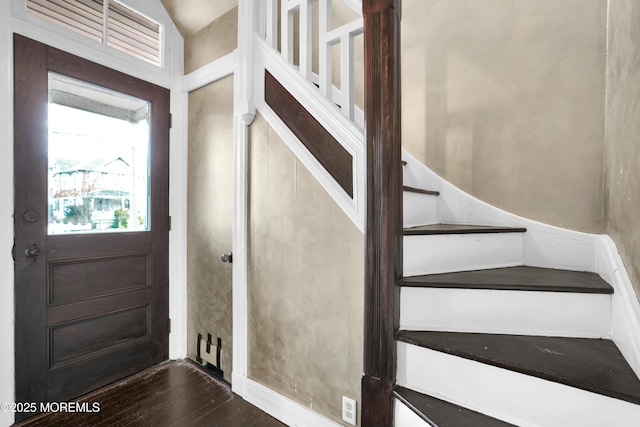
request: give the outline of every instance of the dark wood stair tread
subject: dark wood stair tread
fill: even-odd
[[[428,235],[451,234],[474,234],[497,233],[510,233],[525,232],[526,228],[513,227],[493,226],[462,225],[454,224],[435,224],[404,229],[404,235]]]
[[[430,195],[438,196],[440,193],[437,191],[420,189],[418,188],[407,186],[403,186],[403,191],[404,191],[423,194]]]
[[[401,160],[401,162],[402,166],[406,166],[407,164],[407,162],[403,160]]]
[[[546,268],[523,266],[501,268],[426,275],[407,277],[400,279],[400,285],[412,287],[506,290],[586,293],[609,294],[613,293],[613,288],[596,273],[572,271]]]
[[[470,333],[415,331],[398,331],[397,340],[423,347],[536,377],[634,403],[640,405],[640,381],[612,340],[600,339],[551,337]]]
[[[425,421],[432,426],[439,427],[459,427],[463,426],[484,427],[505,427],[513,425],[471,410],[407,388],[396,386],[394,390],[394,395],[402,402]]]

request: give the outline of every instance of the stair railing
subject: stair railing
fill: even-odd
[[[346,118],[357,124],[361,130],[364,126],[364,114],[357,106],[354,97],[354,69],[355,62],[354,39],[363,34],[362,0],[265,0],[265,11],[263,36],[268,44],[275,49],[280,51],[283,58],[289,63],[296,66],[303,77],[316,85],[323,96],[333,102]],[[358,14],[359,18],[336,28],[332,28],[333,5],[334,1],[343,3]],[[314,23],[313,6],[318,2],[318,32],[317,37],[319,41],[318,58],[318,73],[313,72],[313,57]],[[332,48],[340,45],[340,89],[333,85],[333,61]],[[278,34],[280,38],[280,50],[278,44]],[[296,22],[298,29],[296,38]]]
[[[361,0],[245,0],[256,6],[253,37],[255,77],[254,86],[256,107],[294,153],[359,229],[364,232],[366,180],[364,132],[364,112],[358,107],[363,101],[354,97],[354,79],[359,85],[364,79],[364,65],[360,61],[356,47],[361,45],[360,40],[354,41],[360,35],[364,45],[364,35]],[[326,140],[317,135],[302,137],[301,123],[311,126],[321,126],[327,131]],[[281,97],[288,98],[287,91],[308,114],[297,115],[292,103],[285,109]],[[332,16],[341,22],[352,21],[332,28]],[[332,77],[339,72],[342,82],[335,85]],[[341,162],[334,161],[334,153],[340,153]],[[354,78],[354,73],[362,73],[362,78]],[[336,46],[340,46],[340,60]]]
[[[401,0],[257,0],[261,9],[257,26],[258,34],[266,42],[258,41],[278,60],[264,59],[264,67],[278,68],[279,80],[283,83],[290,81],[289,89],[296,89],[292,95],[301,99],[304,108],[313,104],[329,117],[322,118],[322,126],[331,128],[332,133],[353,157],[353,175],[355,192],[352,198],[344,197],[344,191],[331,185],[322,185],[365,234],[365,243],[364,374],[362,380],[361,426],[366,427],[393,426],[393,386],[395,382],[397,357],[394,337],[399,325],[399,287],[395,285],[402,275],[402,176],[401,165],[400,34]],[[365,61],[363,68],[366,115],[366,133],[364,115],[354,102],[354,38],[362,34],[364,39]],[[339,1],[357,11],[360,18],[337,28],[331,28],[334,2]],[[318,74],[313,72],[314,4],[318,2]],[[332,50],[340,44],[340,90],[333,85]],[[312,162],[304,162],[309,156],[305,150],[298,150],[293,144],[294,151],[322,184],[327,182]],[[317,85],[318,93],[307,90]],[[322,116],[315,110],[313,116]]]

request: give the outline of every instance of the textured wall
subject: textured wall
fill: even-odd
[[[403,96],[403,146],[416,157],[450,182],[477,197],[514,213],[553,224],[583,231],[601,232],[604,224],[603,184],[606,0],[404,0],[403,5],[402,38]]]
[[[233,160],[233,101],[233,75],[189,93],[188,186],[188,284],[188,357],[195,360],[197,336],[199,332],[206,338],[207,333],[211,333],[214,340],[219,336],[222,340],[222,367],[226,381],[231,381],[232,365],[232,274],[231,265],[220,262],[220,255],[232,250],[233,199],[234,177]]]
[[[638,257],[640,253],[640,3],[636,0],[610,0],[609,14],[606,117],[606,152],[607,184],[606,200],[607,206],[607,232],[615,241],[638,295],[640,295],[640,265]]]
[[[230,10],[207,25],[199,31],[191,36],[185,39],[184,68],[185,75],[224,56],[230,53],[237,48],[238,18],[238,8],[235,7]]]
[[[184,39],[188,38],[202,29],[210,23],[222,15],[238,5],[238,0],[161,0]]]
[[[362,371],[364,254],[363,235],[335,203],[259,114],[250,129],[250,222],[249,263],[249,331],[248,376],[253,379],[336,421],[341,423],[341,396],[346,395],[359,401]]]

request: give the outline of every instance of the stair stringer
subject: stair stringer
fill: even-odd
[[[495,207],[472,196],[443,179],[403,149],[402,155],[407,164],[404,171],[404,184],[440,192],[437,205],[437,218],[440,223],[524,227],[528,230],[523,237],[523,264],[529,266],[593,272],[597,273],[613,287],[611,333],[612,338],[636,374],[640,378],[640,303],[613,240],[607,235],[599,235],[574,231],[546,224],[516,215]]]
[[[343,116],[335,106],[320,94],[313,85],[303,77],[260,37],[256,36],[254,40],[256,47],[256,52],[254,76],[255,104],[257,109],[303,164],[356,226],[364,233],[366,182],[364,136],[363,131]],[[349,196],[306,147],[301,142],[265,101],[264,82],[265,71],[269,71],[297,100],[343,147],[352,156],[353,184],[353,199]]]
[[[607,235],[596,235],[596,266],[595,271],[615,289],[612,298],[612,338],[625,358],[636,374],[640,379],[640,304],[622,260],[618,252],[614,241]]]

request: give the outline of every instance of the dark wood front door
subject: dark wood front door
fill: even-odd
[[[163,361],[168,358],[168,191],[169,92],[165,89],[98,65],[16,34],[15,39],[15,140],[14,144],[15,232],[15,354],[16,402],[58,402],[68,400]],[[17,414],[18,421],[33,414]]]

